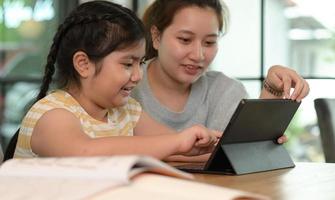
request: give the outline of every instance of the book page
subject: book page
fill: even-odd
[[[91,157],[87,158],[83,157],[49,158],[15,159],[9,160],[0,167],[0,189],[1,199],[80,199],[87,198],[99,192],[119,186],[128,184],[129,180],[128,175],[129,171],[135,163],[137,156],[127,156],[123,157]]]
[[[150,171],[156,173],[183,178],[192,179],[193,177],[191,174],[180,171],[159,160],[146,156],[139,156],[136,155],[132,156],[124,156],[102,157],[74,157],[52,158],[41,158],[19,159],[13,159],[9,160],[0,167],[0,175],[12,176],[10,175],[19,176],[52,177],[59,178],[68,178],[91,179],[110,179],[121,184],[124,184],[128,183],[130,178],[139,173],[146,171]]]
[[[192,175],[179,171],[164,163],[156,159],[148,157],[135,155],[135,156],[92,157],[75,157],[53,158],[12,159],[5,162],[0,168],[0,189],[1,199],[79,199],[88,198],[98,193],[108,190],[112,190],[119,186],[124,186],[129,184],[132,177],[144,171],[150,171],[156,173],[161,173],[165,175],[172,175],[177,177],[192,178]]]
[[[125,184],[129,182],[128,176],[128,172],[132,166],[134,161],[135,157],[66,157],[62,158],[43,158],[15,159],[9,160],[2,165],[0,169],[0,176],[24,176],[43,177],[66,178],[91,179],[111,179],[121,184]]]
[[[130,172],[128,177],[133,177],[138,174],[145,172],[149,172],[164,175],[169,176],[186,179],[192,179],[194,178],[192,174],[179,170],[161,161],[147,156],[139,156],[135,166],[134,167]]]
[[[114,189],[121,186],[117,183],[112,181],[102,180],[94,180],[86,181],[82,179],[64,178],[56,178],[58,179],[47,177],[20,177],[0,176],[0,199],[7,200],[69,200],[86,199],[102,192]]]

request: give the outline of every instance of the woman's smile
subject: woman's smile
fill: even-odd
[[[201,74],[203,70],[203,67],[196,65],[182,65],[185,73],[188,75],[195,76]]]

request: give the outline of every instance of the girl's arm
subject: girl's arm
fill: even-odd
[[[139,121],[138,121],[134,130],[134,135],[139,136],[148,135],[155,135],[170,134],[174,134],[178,133],[178,132],[171,128],[155,120],[144,111],[142,111]]]
[[[45,113],[38,121],[34,128],[31,140],[32,151],[40,156],[87,156],[110,155],[139,154],[147,155],[162,159],[174,154],[193,155],[203,154],[211,151],[217,139],[208,133],[206,129],[199,127],[190,128],[179,134],[152,135],[150,136],[115,136],[99,138],[91,138],[82,131],[80,121],[70,112],[64,109],[55,109]]]
[[[171,134],[181,134],[176,131],[156,121],[152,118],[145,112],[143,111],[141,115],[140,119],[135,129],[135,135],[152,135]],[[166,161],[187,162],[203,162],[207,161],[210,155],[210,153],[196,156],[194,156],[172,155],[164,159]],[[218,140],[220,136],[221,137],[222,133],[216,132],[217,131],[212,131]]]
[[[171,162],[206,162],[209,158],[211,154],[212,153],[209,153],[205,154],[197,156],[190,156],[176,155],[170,156],[165,159],[164,160],[164,161]]]

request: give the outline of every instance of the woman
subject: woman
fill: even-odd
[[[218,50],[218,40],[227,25],[228,12],[225,6],[218,0],[156,0],[145,12],[143,20],[152,43],[147,44],[146,53],[147,62],[144,68],[143,79],[135,89],[132,94],[142,105],[145,111],[152,117],[174,129],[180,130],[195,124],[202,124],[210,129],[224,131],[236,107],[241,99],[247,97],[247,92],[241,83],[219,72],[207,71],[208,67],[215,57]],[[259,98],[287,98],[299,101],[309,93],[309,87],[307,82],[291,69],[280,66],[273,66],[269,70]],[[286,142],[286,136],[278,138],[279,143]],[[294,92],[289,94],[292,87]]]

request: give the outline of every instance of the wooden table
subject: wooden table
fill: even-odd
[[[248,191],[266,195],[276,200],[335,200],[335,163],[296,163],[296,167],[294,168],[270,171],[245,175],[236,176],[205,174],[194,174],[197,181],[225,187]]]

